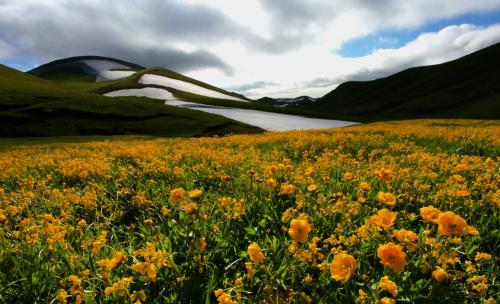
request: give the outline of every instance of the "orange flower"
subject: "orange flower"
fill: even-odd
[[[441,215],[441,211],[431,205],[429,206],[428,206],[420,208],[420,214],[424,221],[428,223],[430,223],[437,224],[439,216]]]
[[[251,262],[245,262],[245,266],[247,271],[248,276],[251,280],[253,278],[255,273],[254,270],[253,266]]]
[[[269,187],[275,187],[277,183],[275,179],[270,178],[266,180],[266,185]]]
[[[386,205],[393,206],[396,204],[396,199],[395,195],[391,193],[387,193],[380,191],[377,195],[377,200],[381,203]]]
[[[111,259],[103,259],[97,262],[97,265],[108,271],[109,271],[116,268],[125,260],[125,256],[123,251],[119,251],[121,252],[116,252]]]
[[[315,192],[318,188],[319,187],[315,184],[312,184],[308,186],[307,189],[308,192]]]
[[[396,272],[402,272],[407,264],[406,259],[406,255],[400,246],[391,242],[384,245],[380,245],[377,251],[377,254],[380,259],[381,263],[386,267]]]
[[[280,193],[282,194],[291,195],[295,193],[296,189],[296,187],[292,184],[288,183],[284,183],[286,184],[281,185]]]
[[[377,304],[394,304],[397,302],[394,299],[386,297],[384,297],[378,301]]]
[[[353,174],[350,172],[348,172],[344,174],[343,177],[345,180],[352,180],[353,178]]]
[[[388,276],[383,276],[385,277],[382,277],[379,283],[380,288],[388,292],[394,297],[395,297],[398,295],[397,284],[391,280],[390,280]]]
[[[249,245],[247,250],[250,260],[258,264],[265,258],[264,254],[261,252],[261,248],[259,246],[256,242],[254,242]]]
[[[194,189],[189,192],[189,198],[192,199],[197,199],[201,197],[203,193],[203,191],[199,189]]]
[[[456,192],[456,196],[459,197],[466,197],[470,195],[470,192],[467,190],[461,189],[463,190],[457,190]]]
[[[356,261],[353,256],[346,253],[340,253],[335,256],[330,266],[331,277],[337,281],[345,283],[351,278],[354,273],[356,269]]]
[[[404,229],[400,229],[402,230],[394,230],[393,233],[394,237],[401,243],[408,247],[405,248],[410,252],[414,251],[418,248],[418,244],[414,243],[418,240],[418,235],[414,232]]]
[[[308,234],[312,229],[310,224],[309,224],[307,220],[303,219],[293,219],[290,224],[290,228],[289,228],[288,232],[291,238],[296,241],[303,243],[307,242],[307,238]]]
[[[365,192],[369,192],[371,189],[371,187],[369,183],[363,182],[361,183],[360,183],[359,187],[361,191]]]
[[[191,215],[197,212],[198,206],[196,203],[190,203],[186,205],[185,208],[186,215]]]
[[[185,190],[182,188],[177,188],[172,190],[171,189],[170,196],[170,200],[171,200],[176,203],[177,203],[183,200],[184,198]]]
[[[442,235],[463,235],[468,233],[468,226],[466,222],[463,218],[451,211],[448,211],[441,214],[438,219],[438,232]]]
[[[391,169],[381,168],[382,169],[378,170],[378,175],[380,179],[385,180],[389,179],[392,175],[392,171]]]
[[[432,272],[432,278],[433,278],[439,283],[441,283],[448,280],[449,279],[449,275],[444,269],[440,268],[438,268],[438,269]]]
[[[387,229],[393,226],[395,222],[395,220],[397,216],[397,212],[390,212],[388,209],[384,208],[380,210],[379,210],[377,214],[378,215],[373,215],[370,219],[370,224],[378,226]]]

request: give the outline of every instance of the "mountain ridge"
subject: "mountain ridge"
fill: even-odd
[[[313,104],[305,107],[311,110],[338,114],[362,121],[369,121],[399,119],[430,118],[500,118],[500,58],[500,43],[498,43],[457,59],[440,64],[410,68],[383,78],[367,81],[352,81],[343,83]]]

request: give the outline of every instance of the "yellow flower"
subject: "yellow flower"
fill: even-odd
[[[246,262],[245,265],[247,272],[249,278],[251,279],[253,278],[255,273],[254,274],[254,269],[252,263],[250,262]]]
[[[447,281],[449,279],[449,275],[444,269],[440,268],[438,268],[432,272],[432,278],[436,280],[439,284],[440,283]]]
[[[291,195],[295,193],[296,189],[296,188],[293,184],[287,183],[283,183],[285,184],[281,185],[280,193],[282,194]]]
[[[472,285],[470,287],[472,291],[478,294],[482,294],[487,291],[488,287],[488,285],[486,281],[486,277],[483,275],[479,276],[474,276],[466,281]]]
[[[440,214],[441,216],[441,211],[438,209],[430,205],[430,206],[420,208],[420,214],[424,221],[428,223],[430,223],[437,224]]]
[[[377,251],[377,254],[382,264],[386,267],[396,272],[402,272],[407,264],[406,259],[406,255],[400,246],[391,242],[384,245],[380,245]]]
[[[111,259],[103,259],[97,262],[97,265],[108,271],[109,271],[116,268],[125,260],[125,256],[123,250],[119,252],[115,253]]]
[[[198,240],[197,244],[196,244],[199,251],[202,252],[205,250],[207,244],[204,237],[203,237]]]
[[[270,178],[266,180],[266,185],[269,187],[275,187],[277,184],[276,180],[271,178]]]
[[[308,192],[315,192],[318,188],[319,187],[315,184],[312,184],[308,186],[307,189]]]
[[[176,188],[172,190],[171,189],[170,196],[170,200],[176,203],[178,203],[182,201],[184,199],[185,191],[183,188]]]
[[[387,229],[393,226],[395,222],[397,216],[397,212],[390,212],[388,209],[384,208],[380,210],[379,210],[377,214],[378,215],[373,215],[370,219],[370,224],[378,226]]]
[[[114,293],[116,289],[115,287],[111,286],[107,287],[106,287],[104,291],[105,296],[108,296]]]
[[[461,190],[457,190],[456,192],[456,196],[459,197],[466,197],[470,195],[470,192],[468,190],[462,189]]]
[[[258,244],[255,242],[254,242],[249,245],[247,250],[250,260],[258,264],[265,258],[264,254],[262,253],[260,248]]]
[[[365,192],[369,192],[371,189],[371,188],[370,184],[366,182],[361,182],[363,183],[360,183],[359,187],[361,191]]]
[[[361,289],[359,289],[358,292],[358,297],[356,298],[356,302],[361,303],[365,302],[366,298],[367,300],[368,294]]]
[[[337,281],[345,283],[351,278],[354,273],[356,269],[356,261],[353,256],[346,253],[340,253],[335,256],[330,266],[331,277]]]
[[[66,291],[64,289],[60,289],[56,297],[59,303],[60,304],[65,304],[67,303],[67,299],[66,299],[68,295]]]
[[[190,203],[185,206],[185,211],[186,215],[191,215],[197,212],[198,208],[198,205],[195,203]]]
[[[414,232],[404,229],[400,229],[402,230],[394,230],[393,233],[394,237],[401,243],[405,245],[408,251],[411,252],[415,251],[418,247],[417,240],[418,242],[418,235]]]
[[[243,284],[243,277],[238,277],[236,280],[235,278],[234,285],[238,286]]]
[[[463,235],[468,233],[468,226],[466,222],[463,218],[451,211],[448,211],[441,214],[438,219],[438,233],[442,235]]]
[[[307,220],[303,219],[293,219],[290,224],[290,227],[288,231],[289,234],[292,239],[301,243],[303,243],[307,242],[307,237],[309,233],[312,229],[310,224],[309,224]]]
[[[389,179],[392,175],[392,171],[391,169],[381,168],[382,169],[378,170],[378,175],[380,179],[385,180]]]
[[[350,172],[346,172],[343,176],[344,179],[347,180],[352,180],[353,178],[353,174]]]
[[[491,259],[491,255],[487,253],[477,252],[476,257],[475,255],[475,260],[478,261],[485,260],[489,260]]]
[[[386,297],[384,297],[378,301],[377,304],[394,304],[397,302],[394,299]]]
[[[202,190],[198,189],[194,189],[189,192],[189,198],[192,199],[198,199],[202,196],[203,192]]]
[[[394,194],[380,191],[377,195],[377,200],[381,203],[386,205],[393,206],[396,204],[396,198]]]
[[[397,284],[394,282],[390,280],[388,276],[383,276],[385,277],[382,277],[379,283],[380,288],[388,292],[394,297],[395,297],[398,295]]]

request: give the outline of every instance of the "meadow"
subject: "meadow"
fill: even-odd
[[[402,303],[496,303],[500,292],[498,280],[500,243],[500,188],[500,122],[465,120],[420,120],[368,124],[336,129],[197,138],[90,138],[88,142],[31,144],[9,141],[0,151],[0,302],[9,303]]]

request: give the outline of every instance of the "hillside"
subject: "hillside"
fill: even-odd
[[[300,97],[292,98],[279,98],[263,97],[258,100],[260,102],[271,105],[282,107],[303,107],[308,106],[312,103],[316,101],[316,99],[308,96],[298,96]]]
[[[113,58],[98,56],[77,56],[54,61],[40,66],[28,72],[33,75],[60,83],[71,88],[78,88],[84,90],[93,90],[99,93],[108,92],[116,87],[118,83],[123,87],[130,85],[131,81],[121,81],[135,74],[136,77],[130,79],[137,83],[144,74],[151,74],[165,77],[178,82],[188,83],[194,86],[226,95],[230,98],[240,99],[244,101],[250,101],[242,95],[226,91],[211,85],[186,76],[166,68],[148,68],[122,60]],[[155,83],[158,85],[162,83]]]
[[[330,114],[318,113],[298,108],[299,107],[282,108],[261,102],[251,100],[240,94],[230,92],[163,67],[145,68],[139,65],[113,58],[96,56],[79,56],[59,60],[43,65],[28,72],[29,73],[53,81],[70,90],[77,92],[84,92],[110,96],[147,96],[146,90],[140,93],[140,89],[151,88],[164,89],[173,95],[173,98],[200,104],[260,111],[321,118],[331,118]]]
[[[408,69],[385,78],[369,81],[350,81],[342,84],[307,108],[314,111],[324,112],[345,117],[359,121],[371,121],[397,119],[428,118],[475,118],[484,119],[491,118],[496,119],[500,118],[500,44],[496,44],[461,58],[441,64]]]
[[[163,102],[147,98],[127,97],[108,98],[95,94],[75,91],[47,80],[43,79],[0,65],[0,137],[37,136],[82,135],[112,135],[137,134],[163,136],[196,136],[217,134],[259,132],[259,129],[219,116],[192,110],[163,105]]]

